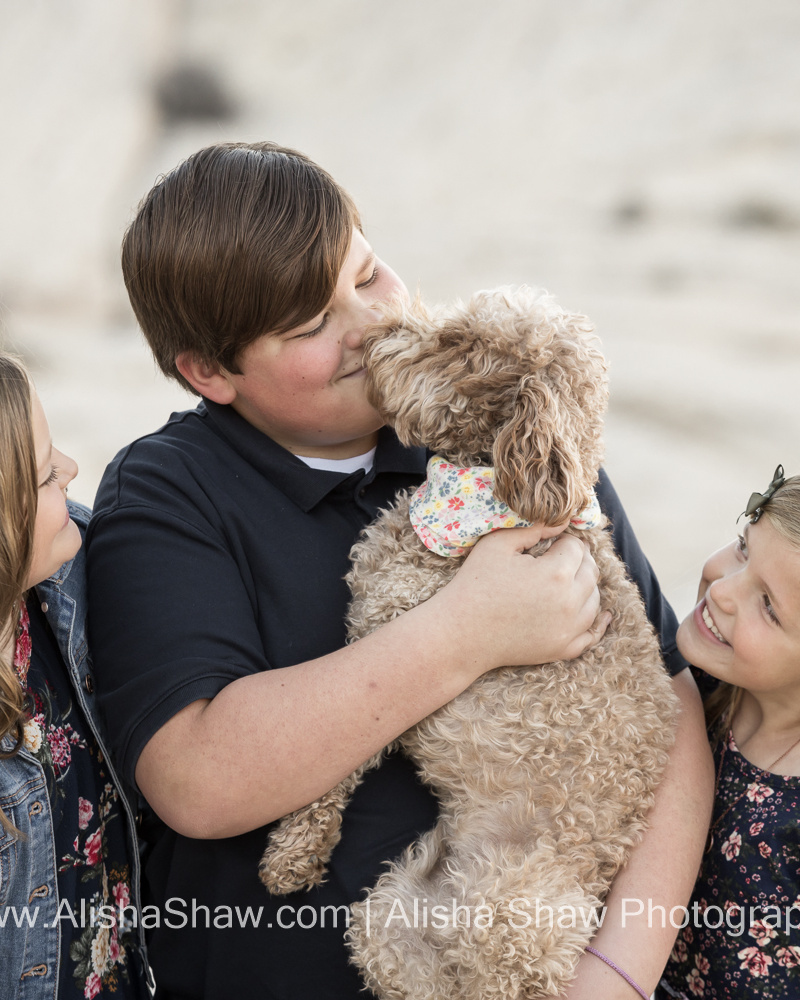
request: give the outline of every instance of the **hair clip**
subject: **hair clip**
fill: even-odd
[[[785,482],[784,470],[782,465],[778,465],[776,469],[772,480],[765,492],[763,494],[755,493],[751,495],[743,515],[750,517],[752,523],[757,522],[763,512],[764,505],[772,498],[774,494]]]

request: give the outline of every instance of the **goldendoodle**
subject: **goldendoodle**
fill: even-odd
[[[390,749],[408,754],[440,802],[438,823],[390,866],[354,909],[348,936],[352,957],[372,991],[386,1000],[507,1000],[555,995],[569,980],[596,927],[594,917],[614,877],[641,834],[674,737],[676,701],[637,588],[628,580],[602,516],[567,529],[584,537],[600,570],[601,609],[613,612],[603,639],[576,660],[524,668],[502,668],[485,674],[461,695],[403,734]],[[524,288],[480,292],[466,303],[429,312],[419,303],[402,305],[365,339],[370,399],[406,445],[425,445],[432,454],[427,483],[401,494],[364,533],[351,552],[349,634],[354,641],[431,596],[451,579],[474,543],[473,522],[483,522],[483,531],[523,521],[556,525],[590,507],[602,457],[602,422],[607,396],[606,365],[587,318],[566,311],[544,292]],[[380,764],[378,753],[331,792],[283,819],[273,830],[259,870],[264,884],[276,894],[322,882],[327,861],[339,838],[342,811],[365,771]]]

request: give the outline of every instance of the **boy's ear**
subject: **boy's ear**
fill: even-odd
[[[202,396],[220,404],[230,404],[235,400],[237,393],[227,372],[219,366],[202,361],[190,352],[183,352],[176,357],[176,366],[180,373],[193,387]]]

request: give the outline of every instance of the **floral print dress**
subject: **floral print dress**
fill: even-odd
[[[31,591],[26,608],[23,604],[14,663],[21,684],[28,695],[29,717],[24,730],[24,746],[43,765],[53,819],[59,899],[58,917],[61,934],[61,959],[58,998],[128,997],[140,995],[130,984],[129,967],[136,945],[132,932],[129,906],[131,872],[117,793],[106,772],[104,759],[74,698],[71,682],[54,636]]]
[[[710,850],[706,853],[689,907],[688,924],[681,930],[656,996],[693,1000],[697,998],[796,1000],[800,995],[800,778],[767,773],[748,762],[738,750],[732,732],[714,754],[719,776]]]

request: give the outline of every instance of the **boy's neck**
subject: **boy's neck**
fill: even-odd
[[[301,458],[316,459],[341,460],[357,457],[372,451],[377,446],[378,432],[373,433],[353,441],[348,441],[333,445],[328,445],[320,447],[306,446],[301,445],[287,448],[291,452]]]

